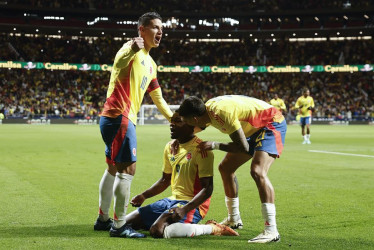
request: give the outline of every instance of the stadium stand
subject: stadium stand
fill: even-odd
[[[136,20],[145,7],[160,12],[166,22],[175,20],[179,22],[165,26],[163,40],[159,48],[150,52],[158,65],[233,65],[237,66],[258,65],[316,65],[373,64],[374,44],[372,37],[374,33],[374,5],[370,0],[344,1],[301,0],[262,1],[227,0],[199,1],[187,0],[183,1],[169,0],[160,2],[147,0],[137,1],[101,0],[51,1],[16,0],[9,2],[0,2],[0,61],[89,63],[94,64],[111,64],[118,48],[130,38],[136,35]],[[198,95],[205,100],[214,96],[226,94],[243,94],[270,101],[273,93],[277,93],[287,104],[289,119],[295,119],[296,112],[292,108],[303,86],[309,87],[316,102],[316,117],[340,120],[374,120],[374,78],[372,70],[368,72],[342,73],[281,73],[277,74],[177,73],[159,72],[158,77],[163,89],[165,98],[169,104],[178,104],[185,96]],[[98,115],[105,98],[110,73],[105,71],[60,71],[13,69],[1,68],[0,73],[0,110],[8,119],[41,117],[58,118],[94,117]],[[325,40],[310,42],[303,40],[290,41],[294,38],[311,38],[311,36],[325,37]],[[109,18],[91,22],[99,16]],[[146,97],[144,104],[151,104],[150,99]],[[211,40],[205,41],[209,33]]]

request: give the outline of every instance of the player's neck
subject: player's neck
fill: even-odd
[[[152,48],[153,47],[147,46],[146,43],[144,47],[146,54],[150,54],[149,53]]]
[[[205,125],[209,124],[210,122],[211,124],[211,119],[207,111],[206,111],[202,117],[202,121],[204,124]]]
[[[182,144],[186,143],[193,139],[195,136],[194,134],[189,134],[191,135],[184,136],[180,138],[178,138],[179,143]]]

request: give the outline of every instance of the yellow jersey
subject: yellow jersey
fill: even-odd
[[[279,98],[275,99],[274,98],[270,100],[270,104],[275,107],[280,111],[285,110],[286,112],[286,109],[287,111],[286,106],[283,100]]]
[[[267,126],[273,122],[282,122],[284,118],[280,111],[271,105],[261,100],[250,97],[238,95],[228,95],[224,96],[221,96],[208,100],[205,105],[211,121],[210,125],[218,129],[225,134],[230,134],[236,131],[240,128],[242,128],[246,137],[249,137],[260,129]]]
[[[214,156],[211,151],[203,152],[199,152],[196,146],[202,142],[199,138],[195,137],[187,143],[180,144],[177,154],[173,155],[171,152],[171,142],[167,143],[164,149],[163,173],[172,174],[171,179],[171,184],[172,196],[168,198],[175,200],[184,200],[191,201],[195,195],[199,193],[202,188],[199,179],[200,178],[213,176],[213,170]],[[200,213],[203,219],[209,208],[210,202],[210,198],[209,197],[204,203],[199,206]]]
[[[308,109],[309,107],[314,108],[314,101],[312,97],[311,96],[307,96],[306,98],[303,96],[302,96],[298,98],[295,105],[295,108],[300,109],[300,116],[303,117],[307,117],[311,116],[311,110]]]
[[[136,125],[137,121],[137,117],[145,92],[148,92],[159,110],[169,121],[172,115],[172,112],[163,98],[162,93],[157,78],[157,66],[147,50],[143,49],[135,53],[131,47],[132,42],[130,41],[123,45],[123,46],[117,53],[114,61],[107,93],[107,98],[101,115],[113,118],[117,117],[122,114],[130,120]]]

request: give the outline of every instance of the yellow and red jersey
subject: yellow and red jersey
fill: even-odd
[[[157,78],[157,66],[147,50],[142,49],[136,53],[131,49],[131,41],[123,45],[117,53],[114,61],[107,93],[107,98],[101,115],[104,116],[114,118],[122,114],[123,116],[128,117],[136,126],[137,120],[137,114],[139,111],[145,92],[149,93],[153,101],[164,116],[170,121],[172,113],[162,96],[162,93]]]
[[[208,100],[205,105],[211,121],[211,125],[226,134],[231,134],[241,128],[242,128],[246,137],[249,137],[260,129],[265,127],[274,122],[282,122],[284,118],[280,111],[271,105],[261,100],[250,97],[238,95],[228,95],[224,96],[221,96]]]
[[[200,178],[213,176],[213,170],[214,156],[211,151],[203,152],[198,151],[196,147],[201,141],[199,138],[195,137],[187,143],[180,144],[177,154],[173,155],[171,152],[171,141],[166,145],[164,151],[164,156],[163,173],[172,174],[171,179],[171,184],[172,196],[168,198],[175,200],[185,200],[189,201],[202,190],[200,182]],[[199,206],[199,210],[202,217],[204,217],[208,211],[210,203],[210,197],[204,203]]]
[[[307,96],[307,97],[302,96],[298,98],[296,102],[295,107],[296,108],[300,109],[300,116],[303,117],[310,117],[311,115],[311,110],[307,108],[310,108],[308,107],[314,108],[314,101],[312,97],[311,96]]]

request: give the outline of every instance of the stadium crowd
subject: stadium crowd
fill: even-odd
[[[302,95],[301,91],[303,87],[308,87],[316,104],[315,117],[343,120],[369,120],[374,119],[374,75],[370,73],[310,73],[248,74],[200,73],[169,73],[159,72],[158,78],[162,88],[164,97],[168,104],[180,104],[181,100],[191,95],[199,96],[204,100],[220,95],[235,94],[247,95],[268,101],[273,98],[275,92],[284,100],[287,106],[287,115],[290,120],[294,119],[298,111],[293,108],[298,97]],[[8,118],[37,118],[41,117],[58,118],[75,118],[94,117],[98,115],[105,100],[108,81],[110,76],[109,72],[89,71],[65,71],[0,69],[0,112]],[[143,104],[152,104],[151,100],[147,95]]]
[[[239,42],[191,42],[187,40],[170,40],[164,38],[158,49],[151,52],[157,64],[168,65],[309,65],[348,64],[361,64],[372,63],[372,56],[374,52],[374,40],[358,40],[311,42],[291,42],[280,39],[276,41],[257,41],[244,39]],[[116,52],[126,40],[116,40],[111,36],[99,37],[95,40],[87,40],[83,38],[75,39],[68,37],[58,39],[43,37],[10,36],[0,35],[0,42],[1,60],[16,60],[40,62],[96,63],[100,64],[112,62]]]

